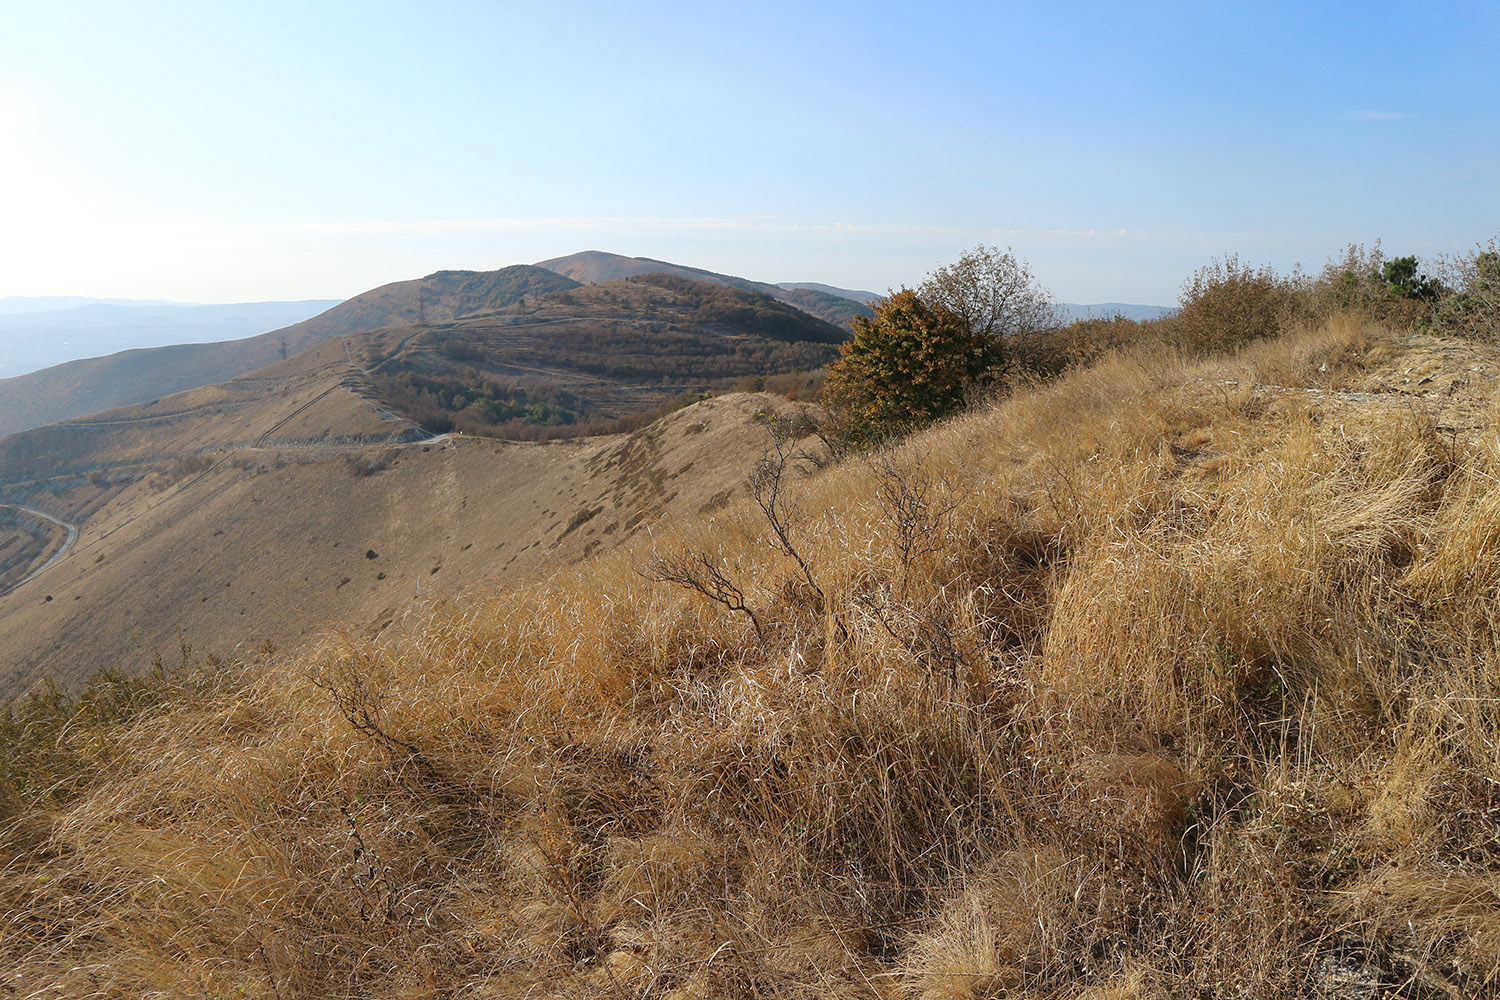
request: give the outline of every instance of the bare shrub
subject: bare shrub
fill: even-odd
[[[765,646],[766,634],[759,616],[749,607],[743,590],[732,580],[723,567],[723,560],[704,552],[685,552],[670,556],[657,556],[641,572],[645,578],[654,582],[674,584],[692,591],[732,612],[744,615],[750,622],[761,645]]]
[[[1441,263],[1440,272],[1451,293],[1438,307],[1436,321],[1441,328],[1477,339],[1492,341],[1500,339],[1500,237],[1494,237],[1486,244],[1469,253],[1445,258]]]
[[[1167,324],[1169,338],[1183,348],[1204,353],[1227,350],[1289,330],[1297,317],[1299,302],[1297,285],[1294,280],[1280,276],[1269,265],[1257,269],[1240,261],[1237,254],[1226,255],[1197,270],[1185,283],[1179,298],[1180,310]]]
[[[925,469],[923,457],[916,453],[907,458],[889,446],[872,452],[866,463],[874,483],[874,496],[891,531],[891,541],[900,563],[899,593],[904,597],[913,561],[937,550],[939,532],[962,501],[947,480],[933,475]]]

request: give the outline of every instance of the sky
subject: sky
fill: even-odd
[[[663,259],[766,281],[804,280],[878,291],[913,283],[978,243],[1012,248],[1061,301],[1173,304],[1191,271],[1229,252],[1249,264],[1316,269],[1348,243],[1381,243],[1388,254],[1460,254],[1500,232],[1500,5],[1477,3],[825,3],[699,4],[380,2],[119,2],[0,0],[0,297],[79,295],[211,302],[340,297],[441,269],[489,269],[591,249]]]

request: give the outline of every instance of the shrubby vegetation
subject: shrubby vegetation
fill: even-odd
[[[386,405],[434,432],[455,431],[517,439],[539,439],[613,432],[638,426],[682,399],[749,379],[790,378],[805,381],[833,358],[845,332],[766,295],[662,274],[654,274],[542,295],[523,305],[425,329],[404,340],[403,350],[375,364],[370,382]]]
[[[579,418],[577,395],[549,380],[538,378],[504,379],[486,378],[473,368],[451,376],[429,376],[406,370],[395,376],[374,376],[370,383],[386,404],[437,434],[457,429],[463,433],[496,434],[498,428],[517,425],[545,428],[574,424]]]
[[[1479,339],[1494,340],[1500,337],[1500,237],[1496,237],[1487,244],[1466,255],[1462,255],[1443,261],[1443,271],[1449,293],[1441,297],[1436,313],[1439,328]]]
[[[873,319],[854,318],[854,337],[840,346],[841,357],[828,368],[827,400],[840,422],[840,433],[853,445],[863,447],[905,433],[955,413],[998,381],[1007,371],[1008,342],[1059,326],[1058,313],[1047,292],[1034,279],[1027,264],[1008,250],[1003,252],[980,245],[951,265],[934,270],[916,291],[904,288],[875,303]]]
[[[825,388],[828,403],[842,416],[851,444],[866,445],[912,430],[957,412],[966,402],[972,389],[982,386],[1000,371],[1005,354],[1001,339],[976,331],[956,313],[941,305],[930,303],[907,288],[874,303],[875,319],[854,318],[854,336],[841,347],[841,358],[830,366]]]
[[[111,667],[94,674],[77,691],[67,691],[49,678],[20,699],[0,706],[0,844],[4,828],[19,815],[48,811],[71,803],[109,773],[124,751],[121,740],[130,726],[153,713],[168,709],[181,710],[209,693],[226,691],[240,673],[215,656],[198,656],[185,642],[180,643],[178,663],[169,666],[159,653],[146,673],[136,675]]]
[[[1231,253],[1197,270],[1184,284],[1177,313],[1160,320],[1139,323],[1120,317],[1084,320],[1028,331],[1009,340],[1013,374],[1022,378],[1052,378],[1075,366],[1091,362],[1109,350],[1132,345],[1166,344],[1199,355],[1239,349],[1261,340],[1328,323],[1339,315],[1353,316],[1394,329],[1421,330],[1489,340],[1500,334],[1500,240],[1490,244],[1455,258],[1437,261],[1428,269],[1417,256],[1386,258],[1378,241],[1370,247],[1352,243],[1328,261],[1315,277],[1299,271],[1281,275],[1268,266],[1253,267]]]

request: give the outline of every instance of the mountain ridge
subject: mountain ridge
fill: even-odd
[[[645,257],[628,257],[603,251],[590,250],[538,262],[536,266],[548,268],[584,283],[614,280],[654,273],[667,273],[693,280],[706,281],[767,295],[788,303],[830,323],[848,328],[854,316],[873,317],[867,305],[845,296],[807,287],[790,288],[684,265],[680,265]]]
[[[393,324],[443,320],[486,301],[513,301],[528,292],[566,288],[569,284],[554,273],[525,264],[490,272],[450,271],[378,286],[297,324],[235,341],[138,349],[100,358],[83,359],[0,381],[0,436],[222,382],[296,354],[334,336]]]

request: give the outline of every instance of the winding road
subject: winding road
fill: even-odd
[[[76,542],[79,531],[77,526],[38,509],[15,504],[0,503],[0,507],[8,508],[46,520],[65,529],[66,537],[63,543],[45,562],[8,589],[12,590],[21,586],[38,576],[65,555]]]

